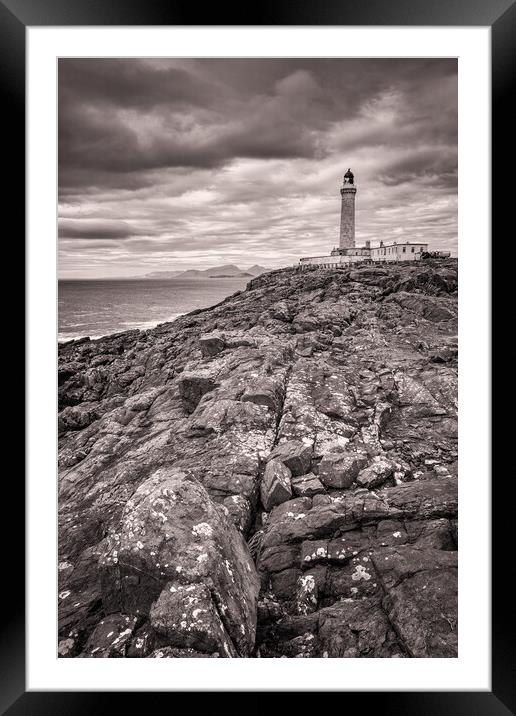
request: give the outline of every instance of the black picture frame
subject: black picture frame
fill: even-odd
[[[6,200],[12,228],[19,238],[25,224],[25,52],[26,28],[30,26],[121,25],[275,25],[490,26],[492,42],[492,137],[497,139],[492,144],[492,235],[505,233],[512,225],[512,183],[502,178],[504,166],[510,159],[514,133],[509,106],[515,54],[516,10],[512,0],[362,0],[353,3],[336,0],[275,0],[263,0],[235,8],[219,2],[204,6],[175,0],[0,0],[0,85],[2,89],[5,150],[12,151]],[[512,560],[504,555],[504,546],[511,543],[508,533],[511,519],[506,519],[509,486],[502,476],[492,480],[492,569],[492,692],[346,692],[346,709],[359,703],[368,708],[378,706],[383,714],[409,715],[484,714],[499,716],[515,712],[515,647],[511,622],[514,606],[512,593],[508,588],[506,572]],[[22,714],[90,714],[120,708],[120,694],[87,692],[25,692],[25,606],[22,598],[24,579],[24,530],[20,519],[9,534],[9,544],[4,546],[4,596],[6,600],[0,646],[1,683],[0,708],[11,716]],[[24,505],[24,485],[19,468],[9,479],[9,494],[4,502],[6,512],[14,505]],[[493,439],[493,455],[497,455],[509,442],[508,428],[503,426]],[[139,704],[159,694],[131,694],[132,706]],[[504,282],[501,263],[493,266],[492,283]],[[493,309],[493,331],[503,318]],[[501,377],[494,376],[492,388],[496,396],[497,380],[501,389]]]

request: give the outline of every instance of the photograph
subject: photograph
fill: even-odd
[[[458,659],[458,635],[458,190],[458,58],[248,57],[62,57],[57,60],[58,130],[58,398],[58,631],[55,644],[57,658],[305,658]]]

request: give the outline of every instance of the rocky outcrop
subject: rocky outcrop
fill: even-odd
[[[59,352],[59,656],[68,658],[327,657],[448,657],[457,655],[457,264],[451,260],[347,269],[280,270],[253,279],[245,290],[206,310],[196,311],[153,329],[61,344]]]
[[[210,652],[217,651],[228,656],[247,656],[253,651],[256,627],[256,603],[258,595],[258,579],[253,562],[243,538],[231,522],[226,508],[213,502],[204,487],[196,480],[183,472],[168,468],[161,468],[140,485],[125,507],[119,528],[105,539],[105,550],[99,561],[103,607],[106,612],[124,612],[147,618],[156,632],[164,636],[170,645]]]

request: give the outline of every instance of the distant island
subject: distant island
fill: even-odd
[[[264,273],[269,270],[259,265],[254,265],[245,270],[233,264],[218,266],[203,270],[191,269],[183,271],[156,271],[148,273],[141,277],[145,279],[167,279],[171,278],[192,279],[221,278],[237,278],[256,277]]]

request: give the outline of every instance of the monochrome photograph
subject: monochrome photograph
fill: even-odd
[[[55,650],[59,658],[311,658],[454,659],[458,658],[458,220],[457,58],[62,58],[58,60],[58,416],[58,631]]]

